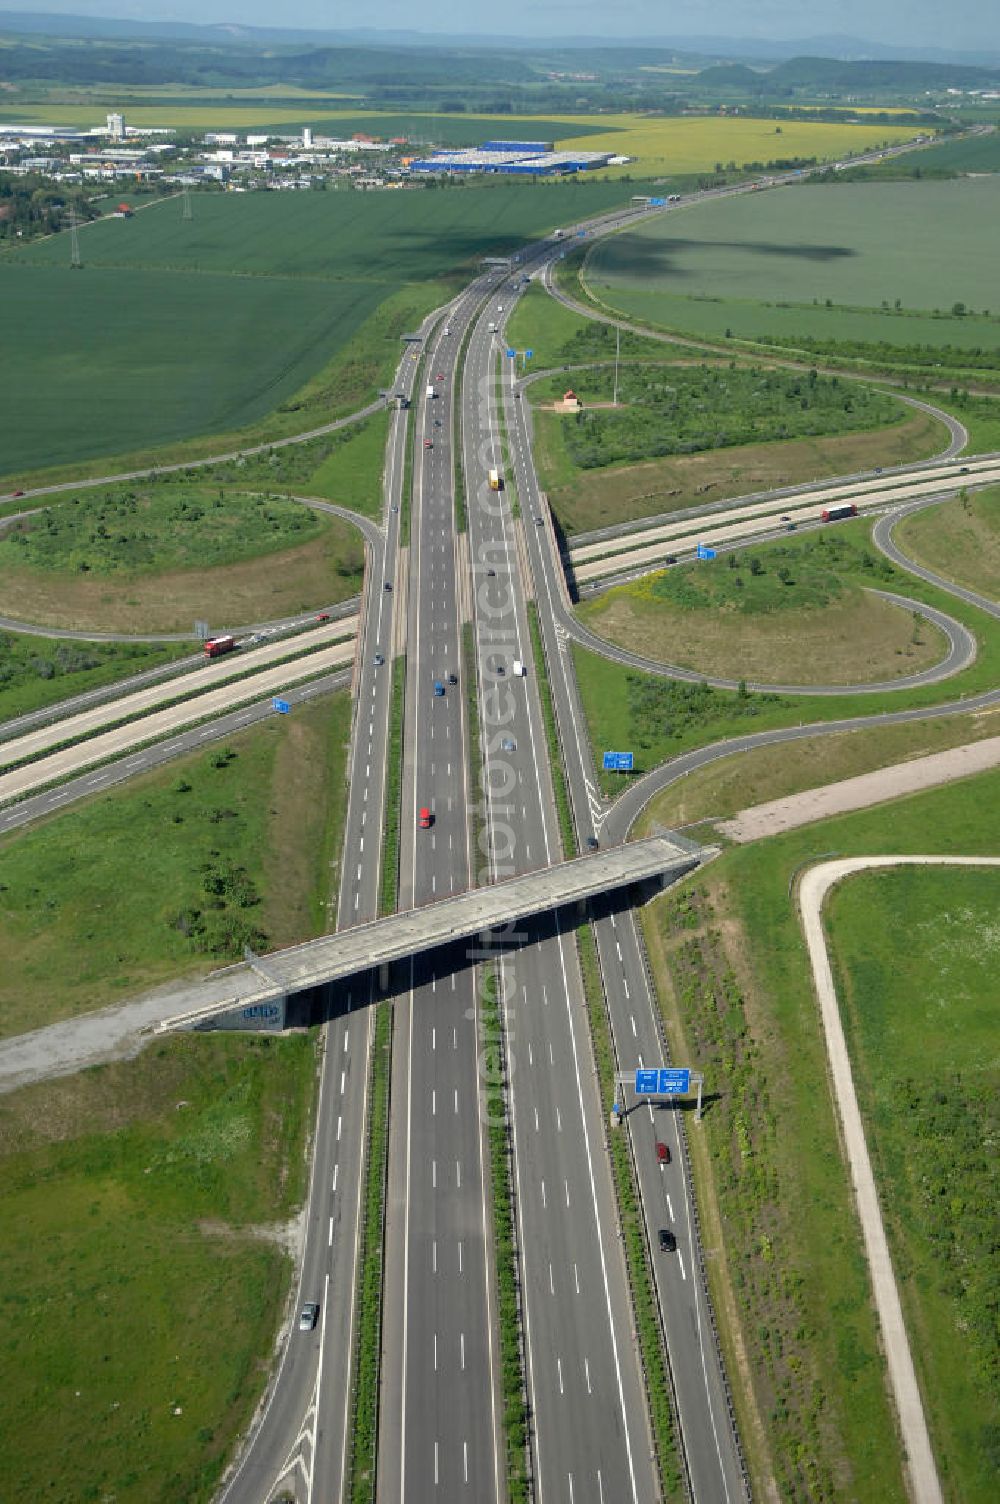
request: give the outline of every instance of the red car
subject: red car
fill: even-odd
[[[670,1154],[668,1146],[661,1141],[656,1141],[656,1151],[658,1162],[662,1165],[670,1163]]]
[[[428,438],[424,440],[424,449],[431,449],[433,446],[432,440]]]
[[[438,373],[436,377],[436,382],[443,382],[445,378],[443,373]]]
[[[430,828],[432,824],[432,815],[428,808],[422,807],[419,811],[419,828],[425,830]]]
[[[18,498],[23,496],[24,494],[23,490],[17,489],[19,490],[14,490],[11,494],[13,498]]]
[[[328,612],[317,613],[316,620],[321,623],[328,622],[331,618]]]

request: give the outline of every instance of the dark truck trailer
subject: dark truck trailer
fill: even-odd
[[[857,506],[851,503],[824,509],[821,514],[822,520],[828,522],[854,517],[858,515]]]

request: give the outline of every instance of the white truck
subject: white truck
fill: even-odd
[[[426,388],[426,396],[427,400],[432,400],[435,398],[436,394],[435,388],[433,384],[428,384]]]
[[[511,665],[511,671],[514,676],[521,677],[526,676],[526,667],[523,661],[518,659],[513,659]]]

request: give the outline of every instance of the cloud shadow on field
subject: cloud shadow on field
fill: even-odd
[[[637,236],[621,238],[614,243],[614,262],[602,268],[606,274],[647,275],[668,273],[676,277],[704,276],[704,266],[698,263],[697,258],[712,250],[733,250],[759,256],[826,264],[856,256],[859,252],[853,247],[838,245],[820,245],[786,242],[673,239],[666,243],[656,242]]]

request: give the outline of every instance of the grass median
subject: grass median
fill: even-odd
[[[367,1132],[367,1147],[363,1196],[363,1224],[358,1269],[358,1311],[349,1460],[346,1495],[351,1504],[372,1504],[376,1497],[380,1363],[383,1296],[385,1198],[387,1163],[393,1014],[390,1002],[376,1004]]]
[[[528,602],[527,607],[535,673],[541,702],[546,734],[549,762],[553,783],[563,856],[567,858],[578,855],[578,846],[561,748],[539,624],[537,607],[534,602]]]
[[[390,714],[386,783],[386,795],[383,830],[383,849],[379,901],[379,917],[394,913],[397,907],[399,879],[403,766],[403,732],[406,680],[406,655],[399,655],[393,662],[392,700]]]
[[[480,1006],[480,1025],[493,1089],[486,1103],[494,1251],[496,1275],[502,1418],[504,1441],[506,1497],[510,1504],[525,1504],[532,1494],[528,1471],[528,1436],[529,1416],[525,1375],[520,1298],[521,1280],[515,1227],[505,1034],[498,998],[502,990],[495,966],[484,972]]]

